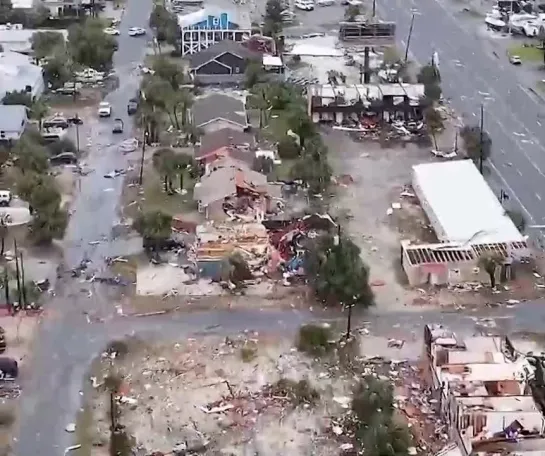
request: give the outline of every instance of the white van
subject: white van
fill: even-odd
[[[296,0],[294,4],[295,7],[301,10],[307,11],[311,11],[314,10],[314,1],[312,0]]]

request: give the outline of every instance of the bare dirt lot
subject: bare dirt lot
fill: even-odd
[[[337,175],[348,173],[351,177],[350,184],[338,187],[338,197],[333,204],[335,211],[348,216],[348,228],[356,243],[360,246],[364,260],[370,267],[371,281],[376,297],[377,308],[383,311],[394,310],[404,306],[406,310],[418,310],[423,305],[458,306],[486,304],[512,300],[534,299],[543,295],[543,279],[534,275],[531,269],[521,272],[514,281],[493,291],[485,285],[477,284],[473,287],[414,289],[408,287],[400,262],[400,239],[408,239],[424,242],[435,242],[436,238],[411,188],[412,165],[439,160],[432,157],[429,147],[422,147],[409,143],[384,147],[373,141],[356,142],[343,132],[328,129],[323,135],[324,139],[330,150],[330,160]],[[446,150],[451,141],[447,138],[445,146],[439,146],[441,150]]]

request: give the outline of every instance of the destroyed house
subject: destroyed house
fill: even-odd
[[[247,212],[253,209],[255,201],[267,196],[268,189],[266,176],[250,169],[244,163],[225,157],[209,165],[207,174],[202,177],[200,182],[195,185],[194,192],[194,198],[199,206],[199,211],[204,212],[207,218],[219,220],[229,218],[229,211],[239,212]],[[259,204],[255,204],[256,210],[265,212],[266,208]]]
[[[314,123],[323,122],[333,122],[339,124],[367,115],[377,116],[379,120],[388,120],[401,117],[406,120],[420,120],[422,117],[421,100],[424,94],[424,86],[420,84],[413,84],[396,83],[392,84],[365,84],[339,85],[327,84],[310,86],[308,90],[308,112]]]
[[[545,421],[530,392],[528,380],[533,374],[532,366],[528,362],[525,357],[521,356],[507,337],[476,336],[463,339],[440,325],[426,325],[424,332],[425,353],[432,383],[438,402],[438,409],[448,425],[450,437],[456,442],[462,455],[467,456],[471,454],[495,454],[488,451],[495,445],[498,450],[516,440],[536,439],[541,441],[540,446],[545,440],[541,437],[545,429]]]
[[[269,242],[267,230],[261,223],[226,223],[219,225],[198,225],[196,231],[197,241],[196,260],[201,277],[208,277],[214,279],[218,279],[221,273],[222,265],[229,256],[235,252],[241,255],[251,269],[255,269],[267,262],[269,253]]]

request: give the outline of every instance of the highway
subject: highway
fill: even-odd
[[[519,85],[515,71],[505,58],[499,58],[489,52],[471,27],[440,3],[434,0],[381,0],[377,3],[381,19],[397,22],[397,42],[404,48],[408,35],[412,14],[415,13],[415,21],[410,44],[410,54],[421,64],[429,63],[434,52],[438,53],[443,92],[456,112],[467,122],[477,124],[479,120],[481,102],[485,107],[485,129],[492,137],[493,149],[490,164],[494,173],[498,174],[500,184],[510,197],[511,202],[518,204],[527,217],[529,224],[545,224],[545,130],[542,126],[545,122],[545,104],[525,87]]]

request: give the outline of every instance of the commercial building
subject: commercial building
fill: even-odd
[[[428,283],[438,285],[485,280],[486,274],[479,267],[479,258],[484,254],[492,253],[504,259],[506,265],[499,274],[505,274],[510,266],[520,260],[528,257],[530,253],[524,236],[520,233],[488,185],[471,160],[462,160],[449,162],[422,164],[413,166],[413,189],[440,243],[434,244],[413,244],[409,241],[402,241],[402,264],[411,285],[416,285]]]

